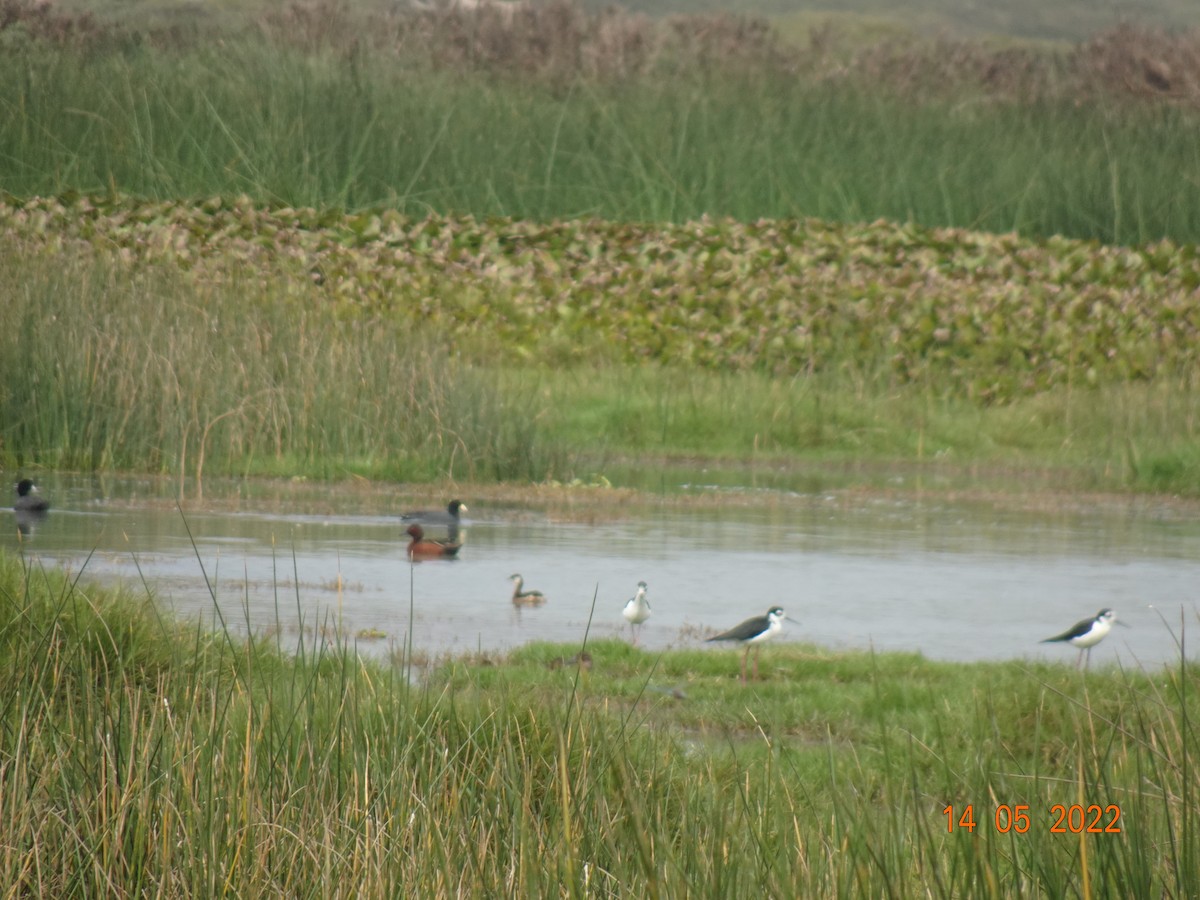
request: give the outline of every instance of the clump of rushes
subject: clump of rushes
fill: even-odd
[[[1018,895],[1117,897],[1187,895],[1200,876],[1195,834],[1197,679],[1187,664],[1155,673],[1098,668],[1083,676],[1068,665],[940,664],[909,654],[832,653],[816,647],[779,647],[751,690],[730,677],[728,654],[683,650],[646,655],[619,639],[590,643],[591,670],[551,664],[579,653],[579,645],[532,645],[503,660],[448,660],[412,681],[405,670],[360,659],[340,643],[304,644],[298,651],[160,618],[148,598],[110,592],[9,556],[0,556],[0,674],[8,688],[0,708],[0,758],[4,758],[0,848],[0,880],[27,895],[342,895],[347,884],[368,895],[572,894],[844,896],[920,893],[935,896]]]
[[[265,269],[248,279],[236,263],[222,272],[180,269],[60,256],[0,277],[13,300],[0,313],[5,383],[0,402],[7,416],[2,439],[9,452],[59,468],[159,471],[202,478],[205,473],[365,475],[423,482],[438,478],[524,481],[561,468],[554,453],[533,442],[534,398],[520,387],[506,389],[406,319],[348,313],[335,302],[312,304],[307,272],[271,279]]]

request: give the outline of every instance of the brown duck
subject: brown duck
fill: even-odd
[[[405,531],[412,539],[407,548],[407,553],[410,559],[416,560],[446,558],[453,558],[462,547],[462,543],[437,541],[425,538],[421,525],[413,524]]]

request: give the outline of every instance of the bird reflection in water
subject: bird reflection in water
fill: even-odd
[[[30,479],[23,479],[14,484],[17,496],[13,507],[18,533],[23,538],[31,538],[37,528],[46,517],[50,507],[49,502],[45,497],[41,495],[35,483]]]

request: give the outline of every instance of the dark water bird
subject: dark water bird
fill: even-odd
[[[647,596],[647,583],[641,580],[637,586],[637,590],[634,596],[626,602],[622,615],[630,624],[633,643],[637,644],[640,627],[651,616],[651,608]]]
[[[519,574],[514,574],[509,577],[514,585],[512,597],[513,606],[540,606],[546,602],[546,597],[542,592],[535,590],[523,591],[523,577]]]
[[[726,631],[707,639],[708,642],[732,641],[745,645],[746,649],[741,668],[741,682],[746,682],[746,665],[752,646],[755,651],[754,678],[758,679],[758,656],[760,649],[758,645],[778,635],[782,629],[782,622],[787,618],[783,609],[777,606],[771,608],[765,615],[753,617]]]
[[[1125,624],[1117,622],[1116,613],[1108,607],[1100,610],[1095,617],[1082,620],[1060,634],[1040,641],[1044,643],[1059,642],[1069,643],[1080,650],[1076,668],[1082,663],[1086,650],[1089,667],[1091,648],[1100,642],[1111,630],[1113,624]]]
[[[13,507],[15,511],[36,512],[44,512],[49,510],[49,501],[41,496],[35,483],[30,479],[21,479],[15,486],[17,497]]]
[[[418,524],[427,527],[446,527],[451,540],[457,540],[459,528],[461,524],[460,513],[469,511],[467,505],[457,499],[451,500],[445,510],[420,510],[402,514],[401,518],[403,522]]]
[[[412,539],[407,548],[409,558],[415,560],[445,558],[453,558],[462,547],[462,543],[437,541],[425,538],[421,525],[413,524],[405,531]]]

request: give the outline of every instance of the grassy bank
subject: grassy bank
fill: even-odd
[[[591,477],[631,457],[802,462],[857,461],[1056,470],[1063,486],[1192,492],[1200,482],[1195,384],[1200,321],[1192,296],[1200,271],[1193,248],[1162,243],[1133,249],[893,226],[845,227],[810,221],[748,225],[716,220],[656,228],[594,221],[550,224],[262,209],[246,204],[150,204],[83,200],[0,205],[0,288],[9,299],[0,312],[0,460],[7,466],[223,475],[362,476],[395,480],[541,481]]]
[[[336,647],[306,647],[294,658],[263,642],[243,643],[159,618],[145,599],[110,594],[15,559],[0,559],[0,668],[10,689],[0,711],[0,879],[21,892],[56,896],[155,894],[334,896],[461,893],[776,896],[1187,896],[1200,876],[1195,843],[1197,681],[1188,666],[1150,673],[1020,664],[952,665],[904,655],[831,654],[818,648],[774,645],[763,654],[763,681],[741,687],[734,652],[675,651],[654,658],[616,641],[593,644],[590,671],[549,665],[579,647],[532,646],[505,660],[457,660],[408,680],[402,665],[380,668]]]
[[[992,408],[914,387],[885,390],[830,377],[783,381],[750,374],[730,375],[654,369],[614,370],[584,371],[557,377],[540,392],[547,405],[545,433],[566,447],[587,447],[589,453],[569,458],[572,476],[612,473],[621,461],[642,459],[651,470],[653,460],[736,461],[768,467],[809,463],[903,464],[911,474],[946,472],[985,487],[1036,485],[1052,471],[1054,484],[1061,489],[1165,492],[1194,495],[1200,474],[1200,455],[1194,442],[1200,402],[1192,390],[1168,383],[1075,390],[1059,389]]]
[[[11,87],[0,101],[0,189],[22,196],[112,190],[157,199],[246,194],[258,202],[327,209],[389,206],[411,216],[432,212],[538,219],[589,216],[618,220],[683,222],[708,215],[743,219],[812,216],[841,221],[898,221],[1034,235],[1062,234],[1116,243],[1200,239],[1194,87],[1200,84],[1194,40],[1123,31],[1061,55],[946,44],[872,48],[848,61],[820,49],[783,46],[762,23],[702,18],[667,24],[627,16],[590,16],[571,6],[552,4],[506,25],[499,17],[404,16],[363,23],[335,7],[290,8],[268,17],[252,32],[107,33],[27,22],[6,30],[0,80]],[[1163,70],[1166,89],[1145,74]]]

